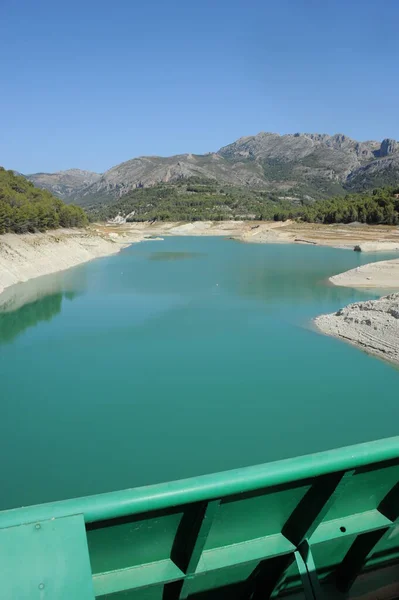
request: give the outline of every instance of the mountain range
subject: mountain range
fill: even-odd
[[[160,184],[175,184],[185,180],[217,183],[221,185],[257,190],[277,194],[280,198],[293,201],[304,198],[310,201],[351,191],[360,191],[383,185],[397,184],[399,180],[399,143],[392,139],[385,139],[381,142],[373,141],[358,142],[342,134],[331,135],[298,133],[283,135],[263,132],[253,136],[244,137],[218,151],[201,155],[185,154],[168,157],[148,156],[135,158],[122,163],[101,174],[75,169],[53,173],[38,173],[25,176],[37,186],[47,189],[65,201],[88,207],[111,204],[135,188],[150,187]]]

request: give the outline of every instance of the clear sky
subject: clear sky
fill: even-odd
[[[2,0],[0,38],[0,164],[25,173],[60,170],[75,167],[101,172],[120,162],[139,155],[167,155],[186,152],[201,153],[214,150],[243,136],[267,130],[280,133],[309,132],[344,133],[356,139],[399,138],[399,0],[70,0],[61,2],[46,0]]]

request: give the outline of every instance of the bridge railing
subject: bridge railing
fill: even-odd
[[[256,599],[299,594],[313,599],[328,593],[330,598],[365,592],[396,586],[399,558],[399,437],[281,461],[172,482],[0,512],[0,587],[5,598],[87,599],[96,597],[117,599],[170,600],[184,599],[209,600],[216,598]]]

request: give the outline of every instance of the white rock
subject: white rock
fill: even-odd
[[[381,298],[377,300],[354,303],[332,314],[323,315],[315,319],[316,326],[324,333],[347,341],[372,354],[399,365],[399,292]]]

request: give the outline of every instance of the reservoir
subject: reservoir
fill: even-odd
[[[338,249],[298,245],[245,244],[213,237],[173,237],[160,241],[149,241],[128,247],[119,254],[9,288],[4,294],[7,302],[0,312],[0,372],[1,392],[0,449],[2,479],[0,509],[122,489],[261,463],[397,434],[399,370],[340,341],[319,334],[312,326],[312,318],[359,300],[379,297],[383,292],[341,288],[328,284],[327,277],[366,263],[390,258],[394,255],[357,253]]]

